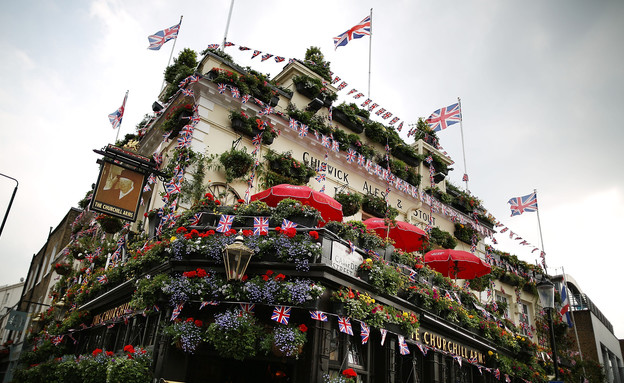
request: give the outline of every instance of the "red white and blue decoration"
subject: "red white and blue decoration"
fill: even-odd
[[[537,212],[538,207],[537,202],[536,192],[524,196],[511,198],[508,202],[511,206],[510,205],[511,212],[511,216],[520,215],[525,212]]]
[[[273,320],[279,323],[286,325],[288,325],[291,313],[291,307],[283,306],[276,306],[273,311],[271,318]]]
[[[349,335],[353,335],[353,331],[351,323],[349,318],[342,316],[338,316],[338,319],[339,331],[345,333]]]
[[[449,126],[461,121],[461,111],[459,107],[459,103],[455,103],[449,106],[441,108],[433,112],[425,121],[432,129],[434,131],[440,131],[445,129]]]
[[[335,49],[340,46],[345,46],[353,39],[358,39],[371,34],[371,15],[365,17],[362,21],[346,31],[336,37],[333,38],[335,47]]]
[[[148,36],[149,44],[148,49],[153,50],[158,50],[167,42],[172,39],[176,39],[179,32],[181,21],[180,23],[169,28],[164,29],[159,31],[152,35]]]

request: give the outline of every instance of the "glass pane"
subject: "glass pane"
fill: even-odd
[[[329,354],[330,360],[333,360],[338,361],[339,359],[339,335],[337,330],[333,328],[330,331],[330,341]]]

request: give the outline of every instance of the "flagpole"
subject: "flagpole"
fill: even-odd
[[[466,185],[466,191],[469,193],[468,177],[467,176],[468,172],[467,171],[466,161],[465,148],[464,142],[463,125],[463,115],[461,107],[461,101],[459,96],[458,99],[458,103],[460,115],[460,129],[461,135],[462,149],[463,157],[464,169],[464,173],[465,177],[463,177],[465,181]]]
[[[373,21],[372,14],[373,8],[371,8],[370,11],[370,26],[369,47],[369,62],[368,83],[368,92],[367,97],[370,98],[370,93],[371,73],[371,62],[372,42],[373,24],[372,19]]]
[[[113,143],[114,144],[116,144],[117,141],[119,136],[119,132],[121,127],[121,123],[123,119],[123,114],[122,115],[122,119],[119,124],[117,128],[116,138],[115,139]],[[127,96],[128,96],[129,91],[128,89],[125,95],[124,100],[122,104],[123,108],[123,112],[122,113],[125,113],[125,105],[127,100]]]
[[[227,36],[229,28],[232,12],[233,10],[234,0],[231,0],[231,2],[225,31],[224,36],[223,43],[221,47],[221,50],[223,53],[227,39]]]
[[[177,41],[177,37],[179,34],[179,29],[181,28],[182,18],[183,20],[183,15],[181,15],[179,24],[178,33],[176,36],[176,37],[172,46],[172,51],[171,49],[170,55],[166,68],[170,65],[170,64],[175,47]],[[165,80],[163,77],[163,82],[161,88],[161,93],[165,86]]]
[[[541,251],[543,254],[542,259],[542,263],[544,267],[544,271],[547,275],[547,268],[545,260],[545,252],[543,238],[542,232],[541,223],[539,212],[540,211],[539,207],[539,203],[538,201],[538,206],[536,210],[538,222],[539,234],[540,232]],[[534,189],[534,192],[536,196],[536,202],[537,200],[537,191],[538,190]]]

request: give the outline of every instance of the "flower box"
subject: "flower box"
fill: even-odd
[[[332,118],[336,121],[340,123],[347,128],[358,134],[362,133],[364,131],[364,127],[365,126],[353,123],[343,111],[339,109],[334,109],[332,113]]]
[[[296,216],[290,216],[285,219],[287,219],[295,223],[299,226],[308,227],[308,228],[312,228],[316,227],[318,223],[318,219],[316,217],[308,216],[294,215]]]
[[[307,86],[304,82],[300,82],[295,84],[297,92],[303,95],[312,100],[313,99],[319,94],[317,90],[314,86]]]

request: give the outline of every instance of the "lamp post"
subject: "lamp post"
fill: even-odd
[[[548,322],[550,331],[550,339],[553,358],[554,367],[555,371],[555,380],[559,382],[559,369],[557,357],[557,351],[555,339],[553,323],[552,316],[552,311],[554,308],[554,284],[550,281],[544,278],[537,286],[539,296],[542,307],[546,309],[547,311]]]
[[[61,322],[64,318],[68,310],[68,306],[64,298],[54,304],[54,309],[55,307],[54,314],[54,319],[59,322]]]
[[[232,244],[226,246],[223,252],[223,256],[227,280],[242,280],[249,262],[253,254],[253,250],[243,244],[243,238],[242,233],[239,233]]]

